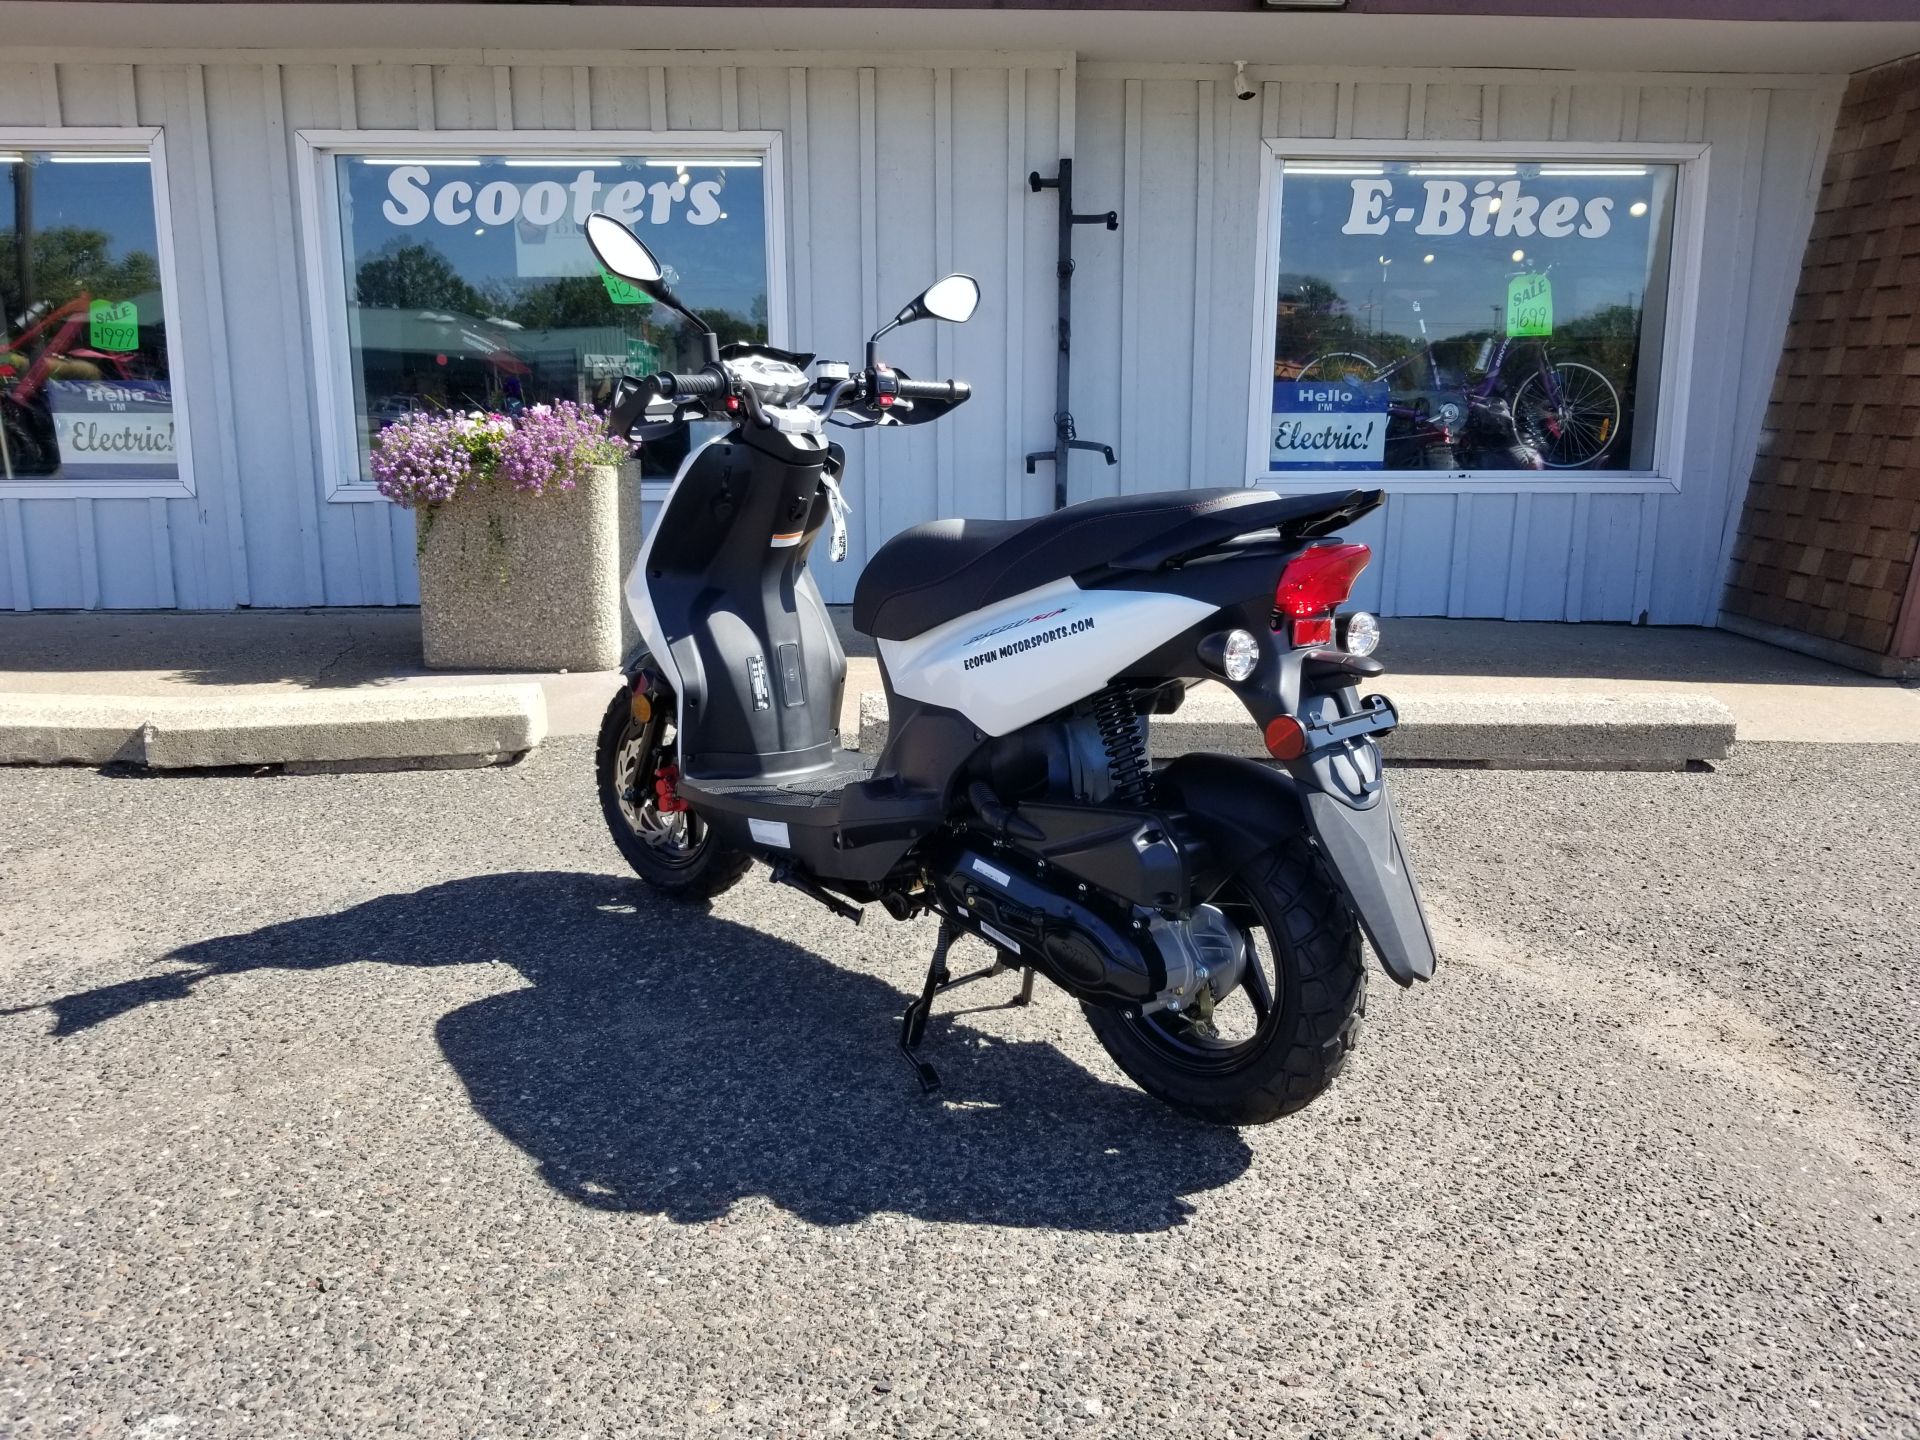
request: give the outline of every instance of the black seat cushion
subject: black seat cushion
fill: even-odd
[[[1149,493],[1088,502],[1029,520],[944,519],[907,529],[886,542],[869,561],[856,586],[852,618],[856,630],[880,639],[906,640],[949,620],[1046,583],[1111,564],[1143,569],[1165,542],[1197,546],[1328,512],[1352,500],[1352,491],[1330,495],[1280,496],[1258,489],[1206,489]]]

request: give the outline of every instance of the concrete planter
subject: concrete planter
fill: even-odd
[[[615,467],[596,467],[576,489],[534,496],[508,490],[477,490],[441,507],[424,524],[418,565],[425,664],[433,669],[600,670],[616,668],[621,661],[621,484]]]

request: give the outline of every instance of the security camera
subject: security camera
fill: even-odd
[[[1234,81],[1236,98],[1243,101],[1254,99],[1257,94],[1257,87],[1246,77],[1246,61],[1237,61],[1234,65]]]

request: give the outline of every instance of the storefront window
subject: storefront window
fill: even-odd
[[[180,482],[151,156],[144,150],[11,148],[0,139],[0,496],[8,485],[71,488],[80,494],[103,483]]]
[[[411,411],[475,409],[513,413],[525,406],[562,399],[605,406],[619,374],[699,366],[701,354],[691,325],[599,267],[584,239],[583,222],[598,209],[632,223],[666,267],[668,282],[727,340],[767,339],[768,284],[763,163],[756,155],[680,155],[664,151],[646,156],[333,156],[345,254],[345,303],[359,473],[365,477],[369,445],[382,428]],[[672,474],[680,456],[653,445],[642,455],[647,475]]]
[[[1449,472],[1534,471],[1563,475],[1652,470],[1660,415],[1661,363],[1679,166],[1671,164],[1462,160],[1286,160],[1279,168],[1277,307],[1268,469],[1277,474],[1324,470]]]

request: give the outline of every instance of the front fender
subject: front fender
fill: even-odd
[[[1276,843],[1304,832],[1312,836],[1390,978],[1404,986],[1432,977],[1436,961],[1434,945],[1390,796],[1382,779],[1366,805],[1356,808],[1277,770],[1247,759],[1211,754],[1189,754],[1170,763],[1156,778],[1165,802],[1184,811],[1212,853],[1211,877],[1221,880]]]

